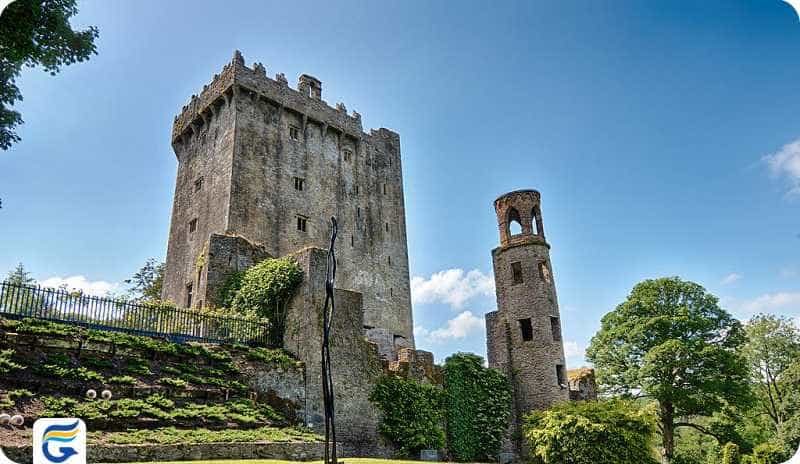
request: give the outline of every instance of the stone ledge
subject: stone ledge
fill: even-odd
[[[262,442],[260,443],[211,443],[154,445],[150,444],[136,445],[88,445],[88,462],[118,463],[129,462],[184,461],[197,460],[226,460],[271,459],[302,461],[321,460],[324,453],[324,442]],[[21,464],[32,464],[32,446],[8,448],[2,449],[8,458]]]

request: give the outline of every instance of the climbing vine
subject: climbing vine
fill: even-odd
[[[260,317],[268,319],[271,323],[272,336],[277,344],[283,337],[284,308],[290,298],[297,287],[303,280],[303,273],[296,261],[291,257],[265,260],[246,270],[240,277],[240,282],[232,282],[228,292],[238,284],[238,289],[231,301],[231,309],[238,313],[245,314],[254,314]]]
[[[444,447],[445,435],[442,428],[443,416],[444,393],[439,387],[401,378],[393,375],[381,377],[368,398],[381,410],[383,417],[379,429],[382,434],[397,446],[403,456],[415,456],[421,449],[438,449]]]
[[[501,372],[483,366],[483,359],[478,355],[467,353],[458,353],[447,358],[444,365],[444,385],[446,393],[445,411],[447,424],[447,436],[448,446],[451,457],[457,461],[492,461],[499,451],[501,443],[506,433],[511,412],[511,391],[507,380]]]

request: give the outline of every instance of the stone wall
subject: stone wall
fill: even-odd
[[[360,324],[363,312],[361,295],[354,292],[336,289],[336,310],[333,314],[331,334],[331,352],[335,397],[337,440],[344,443],[346,455],[369,456],[389,456],[394,451],[380,436],[377,429],[380,421],[380,414],[368,398],[375,382],[384,372],[374,345],[365,339]],[[293,255],[304,272],[305,278],[288,307],[283,347],[306,364],[306,392],[305,423],[320,432],[324,431],[324,415],[322,392],[321,354],[322,338],[322,314],[325,297],[326,251],[315,248],[307,248]]]
[[[87,451],[87,461],[91,463],[97,462],[112,463],[217,460],[275,459],[280,460],[303,461],[319,460],[323,458],[324,443],[290,442],[265,442],[263,443],[219,443],[147,445],[89,445]],[[32,464],[32,446],[24,447],[4,447],[3,450],[8,458],[20,464]]]
[[[598,392],[594,369],[583,367],[584,368],[575,369],[568,371],[569,386],[570,392],[570,399],[576,401],[597,400]]]
[[[392,344],[379,343],[384,354],[391,355],[396,345],[414,347],[399,135],[385,128],[363,133],[359,114],[349,114],[342,103],[333,108],[322,100],[321,82],[307,75],[298,90],[290,88],[282,74],[271,80],[262,64],[247,67],[238,51],[220,75],[185,107],[174,123],[173,144],[179,162],[163,296],[181,305],[187,302],[188,285],[193,285],[193,302],[216,303],[212,285],[206,285],[197,267],[197,257],[204,252],[205,241],[211,234],[236,235],[264,249],[269,256],[283,256],[307,246],[327,247],[330,216],[336,216],[340,225],[338,287],[362,293],[365,316],[357,324],[365,330],[382,329],[389,333]],[[188,232],[189,224],[196,219],[195,232]],[[203,177],[199,190],[194,182]]]

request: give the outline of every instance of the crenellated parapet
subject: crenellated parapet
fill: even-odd
[[[265,66],[260,63],[254,63],[252,68],[247,67],[240,52],[236,51],[231,62],[225,65],[221,73],[214,76],[210,84],[205,85],[199,95],[192,95],[191,99],[182,109],[180,114],[175,117],[172,134],[172,145],[183,143],[183,137],[188,137],[202,129],[204,125],[214,118],[221,108],[233,101],[236,96],[262,100],[285,110],[292,111],[302,115],[310,121],[316,121],[328,128],[349,135],[355,139],[360,139],[363,134],[361,115],[355,111],[349,114],[344,104],[339,103],[333,108],[322,99],[322,82],[306,73],[300,76],[297,89],[291,88],[284,74],[279,72],[274,79],[268,77]]]

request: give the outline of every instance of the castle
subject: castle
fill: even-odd
[[[294,404],[303,423],[318,429],[322,428],[321,322],[330,216],[336,216],[339,222],[338,267],[331,347],[339,436],[350,455],[389,455],[392,449],[379,435],[380,416],[367,399],[377,379],[387,371],[426,383],[441,383],[441,372],[434,366],[432,353],[414,349],[414,343],[399,134],[383,128],[364,133],[359,113],[348,113],[343,103],[330,108],[322,99],[322,83],[310,75],[302,74],[295,90],[281,73],[270,79],[261,63],[247,67],[238,50],[231,61],[175,118],[171,139],[178,166],[162,298],[186,307],[220,306],[220,290],[229,276],[269,257],[293,256],[306,277],[287,307],[283,347],[302,362],[298,372],[258,373],[257,388]],[[554,282],[541,217],[539,193],[530,189],[506,194],[495,200],[501,245],[492,252],[499,310],[486,315],[488,363],[506,373],[513,387],[513,418],[510,432],[517,432],[523,415],[562,400],[589,398],[594,394],[591,371],[568,379]],[[508,451],[521,451],[521,443],[507,443]],[[521,233],[512,234],[511,223],[521,226]]]
[[[363,331],[385,357],[395,360],[397,348],[414,348],[404,202],[399,134],[383,128],[364,133],[358,112],[349,113],[341,102],[332,108],[322,100],[322,82],[311,76],[302,74],[295,90],[281,73],[270,79],[261,63],[248,68],[238,50],[229,64],[184,107],[173,123],[172,144],[178,163],[162,298],[187,307],[219,306],[219,289],[231,273],[246,268],[263,259],[282,256],[307,247],[327,248],[330,216],[337,216],[339,227],[337,287],[362,293],[364,310]]]

